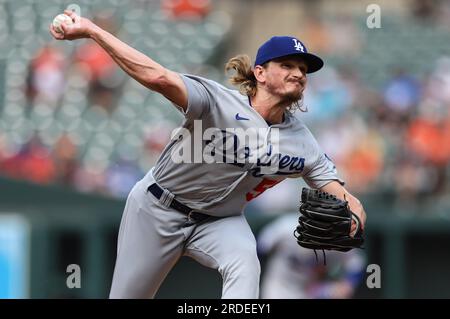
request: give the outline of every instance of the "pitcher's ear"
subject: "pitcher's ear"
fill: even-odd
[[[254,74],[257,81],[260,82],[265,82],[265,74],[266,70],[263,66],[257,65],[256,65],[253,71]]]

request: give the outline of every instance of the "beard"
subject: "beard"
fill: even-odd
[[[303,97],[303,89],[300,88],[295,90],[292,90],[288,92],[279,92],[279,91],[276,87],[269,85],[268,87],[268,91],[272,94],[278,96],[283,104],[292,104],[296,103],[302,99]],[[302,87],[304,87],[304,85],[302,82]]]
[[[303,93],[301,90],[297,90],[299,91],[290,92],[284,95],[283,97],[283,101],[288,102],[286,103],[292,104],[297,102],[303,98]]]

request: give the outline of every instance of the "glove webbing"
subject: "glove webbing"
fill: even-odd
[[[323,257],[323,264],[324,266],[328,265],[326,263],[326,256],[325,251],[326,250],[322,249]],[[319,263],[318,256],[315,248],[314,251],[316,259],[316,264],[318,264]]]
[[[323,264],[324,266],[328,265],[326,263],[326,256],[325,249],[321,249],[323,254]],[[317,251],[318,250],[314,249],[313,250],[315,254],[316,260],[317,265],[319,263],[318,254],[317,256]],[[298,237],[296,235],[296,230],[294,230],[294,237]]]

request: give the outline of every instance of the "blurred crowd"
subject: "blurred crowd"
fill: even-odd
[[[310,105],[309,114],[299,116],[311,124],[322,147],[335,162],[350,189],[357,193],[384,191],[395,191],[399,196],[413,197],[417,195],[438,195],[448,192],[450,155],[450,57],[443,57],[434,63],[434,68],[431,74],[418,78],[401,69],[393,70],[390,77],[381,90],[374,90],[364,84],[350,68],[335,69],[331,68],[311,79],[309,90],[306,94],[306,105]]]
[[[399,63],[378,87],[362,79],[362,71],[352,64],[351,59],[360,53],[361,41],[353,26],[346,21],[338,21],[339,27],[333,28],[334,33],[311,19],[312,27],[297,35],[324,57],[335,54],[348,57],[347,62],[328,66],[322,71],[310,77],[305,97],[305,105],[309,108],[307,113],[297,112],[297,116],[308,124],[323,148],[336,164],[350,191],[359,194],[394,192],[401,198],[411,200],[419,195],[430,196],[442,196],[449,192],[450,171],[450,51],[438,59],[429,61],[430,72],[422,74],[413,74]],[[51,149],[36,135],[18,149],[10,148],[0,127],[0,175],[45,184],[67,185],[81,191],[94,192],[120,197],[125,197],[132,186],[153,164],[166,143],[175,124],[165,123],[154,123],[144,136],[143,149],[139,158],[130,158],[123,154],[102,166],[85,160],[79,143],[69,134],[61,134]],[[117,102],[122,94],[127,80],[117,75],[117,66],[106,53],[92,42],[83,42],[69,60],[57,46],[47,45],[38,52],[29,65],[26,83],[24,89],[31,109],[43,104],[56,108],[64,99],[68,69],[75,67],[88,85],[87,95],[90,107],[97,112],[112,114],[120,107]],[[171,10],[173,18],[191,17],[194,11],[196,19],[201,19],[208,14],[211,5],[207,0],[200,9],[190,6],[189,1],[183,2],[163,1],[164,9]],[[97,21],[110,30],[115,28],[107,21]],[[421,19],[427,18],[431,13],[416,15]]]
[[[294,212],[280,216],[264,226],[257,236],[257,249],[259,257],[264,263],[261,285],[260,297],[264,299],[347,299],[353,297],[358,287],[364,280],[364,266],[367,256],[360,250],[352,250],[344,254],[337,251],[328,251],[319,258],[313,250],[300,247],[295,240],[292,240],[292,226],[298,222],[298,213]]]

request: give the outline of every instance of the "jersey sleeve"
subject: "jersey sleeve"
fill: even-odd
[[[193,76],[185,74],[179,74],[184,83],[186,87],[188,96],[188,101],[187,110],[185,111],[177,105],[174,105],[182,112],[186,119],[192,119],[190,120],[200,119],[206,116],[210,111],[216,102],[214,97],[216,89],[216,86],[214,85],[214,81],[208,80],[197,76]]]
[[[329,157],[325,153],[321,153],[318,158],[318,159],[309,171],[303,177],[305,181],[311,188],[318,189],[324,186],[332,181],[338,181],[342,185],[344,185],[344,181],[339,178],[337,170],[335,165]]]

